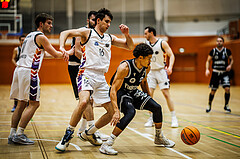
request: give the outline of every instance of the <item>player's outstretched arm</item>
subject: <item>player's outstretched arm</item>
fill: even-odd
[[[78,28],[80,29],[76,29],[66,30],[60,33],[59,43],[60,47],[60,51],[64,52],[65,50],[65,44],[68,37],[81,37],[82,41],[86,40],[90,32],[90,29],[84,28]]]
[[[59,51],[56,50],[50,43],[48,39],[45,35],[39,35],[36,37],[36,41],[39,46],[43,46],[44,50],[48,52],[50,54],[55,58],[65,58],[63,59],[68,60],[68,56],[67,58],[68,55],[65,55]]]

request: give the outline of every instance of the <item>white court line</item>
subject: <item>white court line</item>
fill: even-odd
[[[153,139],[148,136],[146,136],[146,134],[141,133],[138,131],[132,128],[128,127],[127,126],[128,129],[136,133],[137,134],[138,134],[144,137],[145,138],[150,139],[148,140],[154,141],[154,139]],[[171,148],[164,147],[167,148],[169,150],[170,150],[188,159],[192,159],[192,158],[185,155]]]
[[[31,139],[34,140],[38,140],[45,141],[58,142],[56,143],[60,142],[56,140],[42,139]],[[73,146],[79,151],[83,151],[82,150],[79,146],[72,143],[69,144]],[[1,139],[9,139],[7,138],[0,138]]]

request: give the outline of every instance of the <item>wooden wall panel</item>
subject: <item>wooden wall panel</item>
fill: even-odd
[[[194,62],[196,65],[195,72],[185,71],[187,70],[174,71],[170,78],[172,82],[187,82],[208,83],[211,77],[205,77],[205,63],[208,55],[211,49],[216,46],[216,36],[205,36],[201,37],[169,37],[168,42],[173,51],[176,56],[176,63],[174,69],[180,69],[176,67],[188,67],[189,64],[194,64],[192,59],[178,57],[179,53],[179,48],[185,48],[185,54],[196,54],[196,59]],[[60,59],[44,59],[40,73],[40,79],[42,84],[63,83],[70,83],[70,80],[67,69],[67,62]],[[13,44],[6,45],[0,44],[0,84],[11,84],[13,73],[15,66],[11,63],[12,51],[18,45],[11,45]],[[127,59],[133,58],[132,52],[124,49],[119,48],[112,46],[112,56],[110,65],[108,73],[106,73],[106,79],[109,83],[111,77],[116,70],[120,62]],[[240,48],[240,40],[229,41],[225,37],[225,46],[229,48],[232,52],[234,59],[233,70],[234,68],[235,74],[233,84],[240,85],[240,67],[240,56],[239,52]],[[54,45],[55,48],[58,49],[58,45]],[[68,49],[71,46],[67,46]]]

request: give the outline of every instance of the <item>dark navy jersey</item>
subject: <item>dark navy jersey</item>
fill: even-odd
[[[228,60],[230,55],[231,57],[231,51],[228,49],[224,47],[223,46],[222,50],[218,50],[217,48],[212,49],[209,54],[212,58],[212,68],[220,71],[226,71],[226,67],[228,66]]]
[[[127,62],[129,68],[129,72],[127,76],[128,77],[125,77],[121,87],[120,90],[122,90],[126,91],[130,93],[136,90],[137,90],[137,88],[145,77],[146,77],[146,67],[143,67],[143,68],[139,70],[135,64],[135,59],[130,59],[132,60],[126,60],[121,62],[121,63],[126,62]],[[111,79],[110,85],[112,85],[112,83],[114,79],[116,72],[115,73]]]

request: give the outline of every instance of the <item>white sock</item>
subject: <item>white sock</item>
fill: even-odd
[[[16,134],[16,128],[11,128],[10,133],[9,137],[10,136],[14,136],[12,135]]]
[[[79,130],[81,132],[85,131],[87,127],[87,120],[83,118],[81,120],[81,124]]]
[[[75,127],[74,127],[70,125],[66,128],[72,131],[74,131]]]
[[[94,134],[98,129],[98,127],[97,129],[93,123],[92,126],[87,130],[87,134]]]
[[[113,134],[112,133],[106,142],[107,144],[112,146],[114,142],[117,137]]]
[[[94,120],[90,120],[92,121],[87,121],[89,127],[90,127],[94,124]]]
[[[117,137],[113,134],[111,134],[109,138],[112,138],[110,139],[115,140]]]
[[[24,134],[24,132],[25,128],[19,127],[18,126],[17,133],[15,134],[20,135]]]
[[[150,117],[152,120],[153,116],[153,113],[150,113]]]
[[[176,117],[176,115],[175,111],[172,111],[170,112],[172,117]]]
[[[157,136],[161,136],[162,138],[163,134],[161,127],[160,129],[155,129],[156,133]]]

